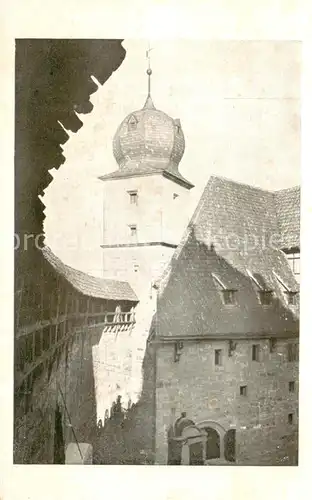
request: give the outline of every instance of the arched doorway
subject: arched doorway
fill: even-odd
[[[224,461],[224,438],[226,433],[226,429],[222,425],[215,421],[209,420],[205,420],[196,424],[198,428],[203,430],[206,434],[207,438],[205,449],[205,461],[213,460],[211,461],[218,460]]]
[[[182,437],[183,430],[191,426],[195,425],[193,421],[187,417],[185,412],[182,412],[180,417],[176,421],[173,426],[170,427],[167,434],[168,444],[168,465],[181,465],[182,453],[182,446],[183,442]]]
[[[204,461],[206,441],[206,432],[202,429],[198,429],[193,421],[187,417],[185,412],[183,412],[180,418],[178,418],[174,425],[169,428],[167,436],[168,438],[168,465],[203,465]]]
[[[210,427],[204,427],[205,432],[207,433],[206,450],[206,458],[207,460],[211,459],[220,458],[220,436],[216,429],[214,429]]]
[[[235,462],[236,460],[236,431],[235,429],[232,429],[228,430],[224,437],[224,451],[225,459],[230,462]]]

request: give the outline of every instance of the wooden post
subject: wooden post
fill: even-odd
[[[56,344],[58,340],[59,321],[59,315],[61,299],[60,280],[59,276],[58,278],[57,276],[57,299],[56,318],[56,325],[55,329],[56,335]]]
[[[19,299],[18,304],[16,318],[16,331],[19,327],[20,319],[20,312],[22,305],[23,294],[24,288],[24,276],[21,281],[21,286],[20,290],[18,290]]]

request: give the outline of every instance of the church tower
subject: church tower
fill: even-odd
[[[193,185],[179,173],[179,164],[185,151],[185,140],[180,121],[155,108],[151,96],[151,71],[150,66],[147,71],[148,79],[148,93],[146,101],[142,109],[130,113],[119,126],[113,140],[113,152],[119,169],[100,178],[104,184],[104,194],[103,269],[104,277],[129,281],[138,294],[149,287],[158,278],[180,240],[186,222],[184,214],[188,202],[187,197]]]

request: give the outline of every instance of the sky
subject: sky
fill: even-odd
[[[155,106],[175,118],[180,118],[186,141],[185,153],[180,164],[180,173],[196,186],[191,192],[189,211],[190,218],[210,175],[218,175],[266,189],[281,189],[300,184],[300,73],[301,47],[299,42],[253,41],[172,40],[125,40],[123,44],[127,52],[125,60],[111,78],[92,95],[93,111],[87,115],[78,115],[85,125],[75,134],[69,132],[70,138],[63,147],[66,163],[57,171],[51,171],[54,179],[45,191],[44,199],[46,219],[45,224],[46,242],[65,263],[92,274],[101,275],[101,262],[103,186],[97,177],[116,169],[117,165],[112,152],[112,139],[118,126],[128,113],[143,107],[147,95],[146,50],[150,42],[152,75],[151,92]]]

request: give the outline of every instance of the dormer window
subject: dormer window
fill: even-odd
[[[236,303],[236,294],[237,290],[227,287],[224,283],[217,275],[213,274],[212,275],[212,276],[219,292],[221,296],[223,304],[226,305],[235,305]]]
[[[135,130],[137,127],[138,120],[137,119],[134,115],[131,115],[128,121],[128,130]]]
[[[249,276],[250,277],[257,288],[258,295],[259,299],[261,305],[266,306],[272,305],[273,299],[273,290],[269,289],[266,284],[265,281],[261,275],[257,273],[253,273],[253,275],[250,271],[246,270]]]
[[[175,128],[177,133],[180,134],[181,130],[181,124],[180,119],[176,119],[174,120]]]
[[[294,290],[293,290],[288,286],[286,285],[285,281],[283,281],[273,270],[273,272],[281,287],[286,298],[287,302],[287,304],[293,306],[297,305],[297,299],[298,291]]]
[[[267,306],[272,304],[273,294],[274,293],[270,290],[261,290],[257,293],[259,293],[259,296],[261,305]]]
[[[288,305],[296,305],[297,301],[297,296],[298,292],[294,292],[290,291],[289,292],[285,292],[285,293],[287,297]]]

